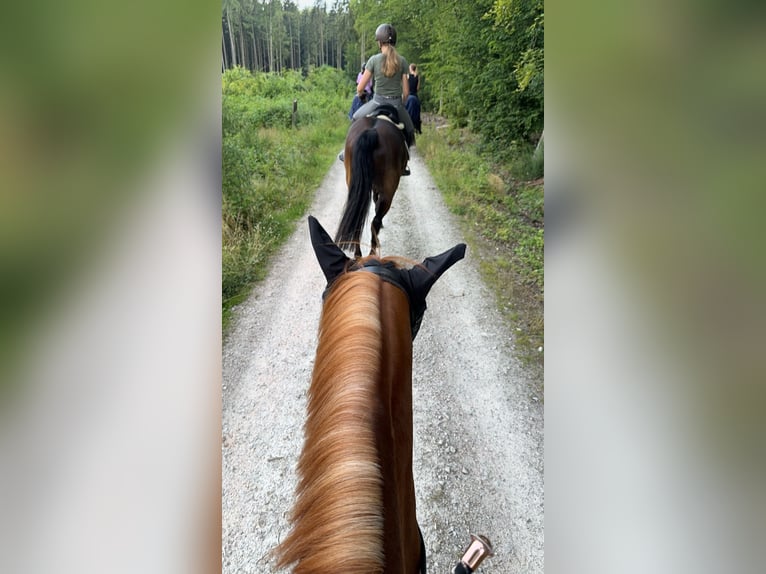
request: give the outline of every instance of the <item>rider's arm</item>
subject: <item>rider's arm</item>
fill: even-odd
[[[409,95],[409,87],[408,76],[406,73],[402,75],[403,98],[403,102],[406,103],[406,101]]]
[[[365,90],[365,87],[370,80],[372,76],[372,72],[370,70],[366,70],[357,85],[357,94],[361,97]]]

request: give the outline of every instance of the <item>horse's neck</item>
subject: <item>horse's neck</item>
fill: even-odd
[[[384,514],[385,526],[384,541],[387,570],[394,572],[416,573],[419,554],[419,537],[415,513],[415,495],[412,471],[413,426],[412,417],[412,343],[408,301],[402,291],[385,281],[382,286],[384,304],[382,305],[381,320],[384,335],[382,341],[382,363],[380,387],[381,405],[381,428],[379,444],[379,452],[384,480],[384,508],[388,511]]]

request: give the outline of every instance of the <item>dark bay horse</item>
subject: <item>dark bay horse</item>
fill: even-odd
[[[360,239],[363,227],[367,219],[371,198],[375,205],[375,214],[371,226],[372,237],[370,254],[376,254],[379,245],[378,233],[382,225],[382,219],[388,211],[398,187],[401,175],[408,161],[408,152],[403,131],[388,118],[388,114],[396,114],[395,108],[383,105],[378,108],[379,117],[365,117],[355,120],[350,126],[345,143],[344,158],[348,196],[335,240],[342,249],[353,249],[357,258],[361,257]]]
[[[465,255],[464,243],[410,268],[400,266],[400,259],[369,257],[352,262],[313,217],[308,218],[313,246],[328,283],[325,293],[313,374],[308,396],[304,446],[299,458],[297,496],[291,516],[291,531],[274,551],[278,568],[293,566],[294,574],[383,574],[425,574],[425,549],[416,519],[416,505],[412,469],[413,428],[412,417],[412,344],[426,307],[426,295],[439,277]]]

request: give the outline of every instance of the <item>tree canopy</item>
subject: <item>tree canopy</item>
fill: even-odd
[[[515,141],[535,142],[541,136],[544,123],[544,5],[542,0],[476,0],[472,2],[445,0],[316,0],[313,7],[301,9],[291,0],[222,0],[222,69],[240,66],[250,69],[278,73],[292,69],[308,74],[311,68],[326,65],[342,69],[355,79],[360,64],[378,51],[373,32],[381,22],[390,22],[398,31],[397,50],[411,62],[416,62],[423,78],[420,96],[425,111],[436,111],[463,125],[468,125],[496,150],[506,149]]]

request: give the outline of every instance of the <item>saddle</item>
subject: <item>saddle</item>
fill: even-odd
[[[373,112],[366,115],[369,117],[387,120],[394,124],[399,130],[404,131],[405,127],[404,124],[399,121],[399,116],[397,108],[388,104],[380,104]]]
[[[379,104],[375,110],[367,115],[367,117],[386,120],[390,122],[399,129],[402,134],[403,135],[408,146],[411,146],[413,143],[406,132],[404,123],[400,122],[399,111],[395,106],[388,104]]]

